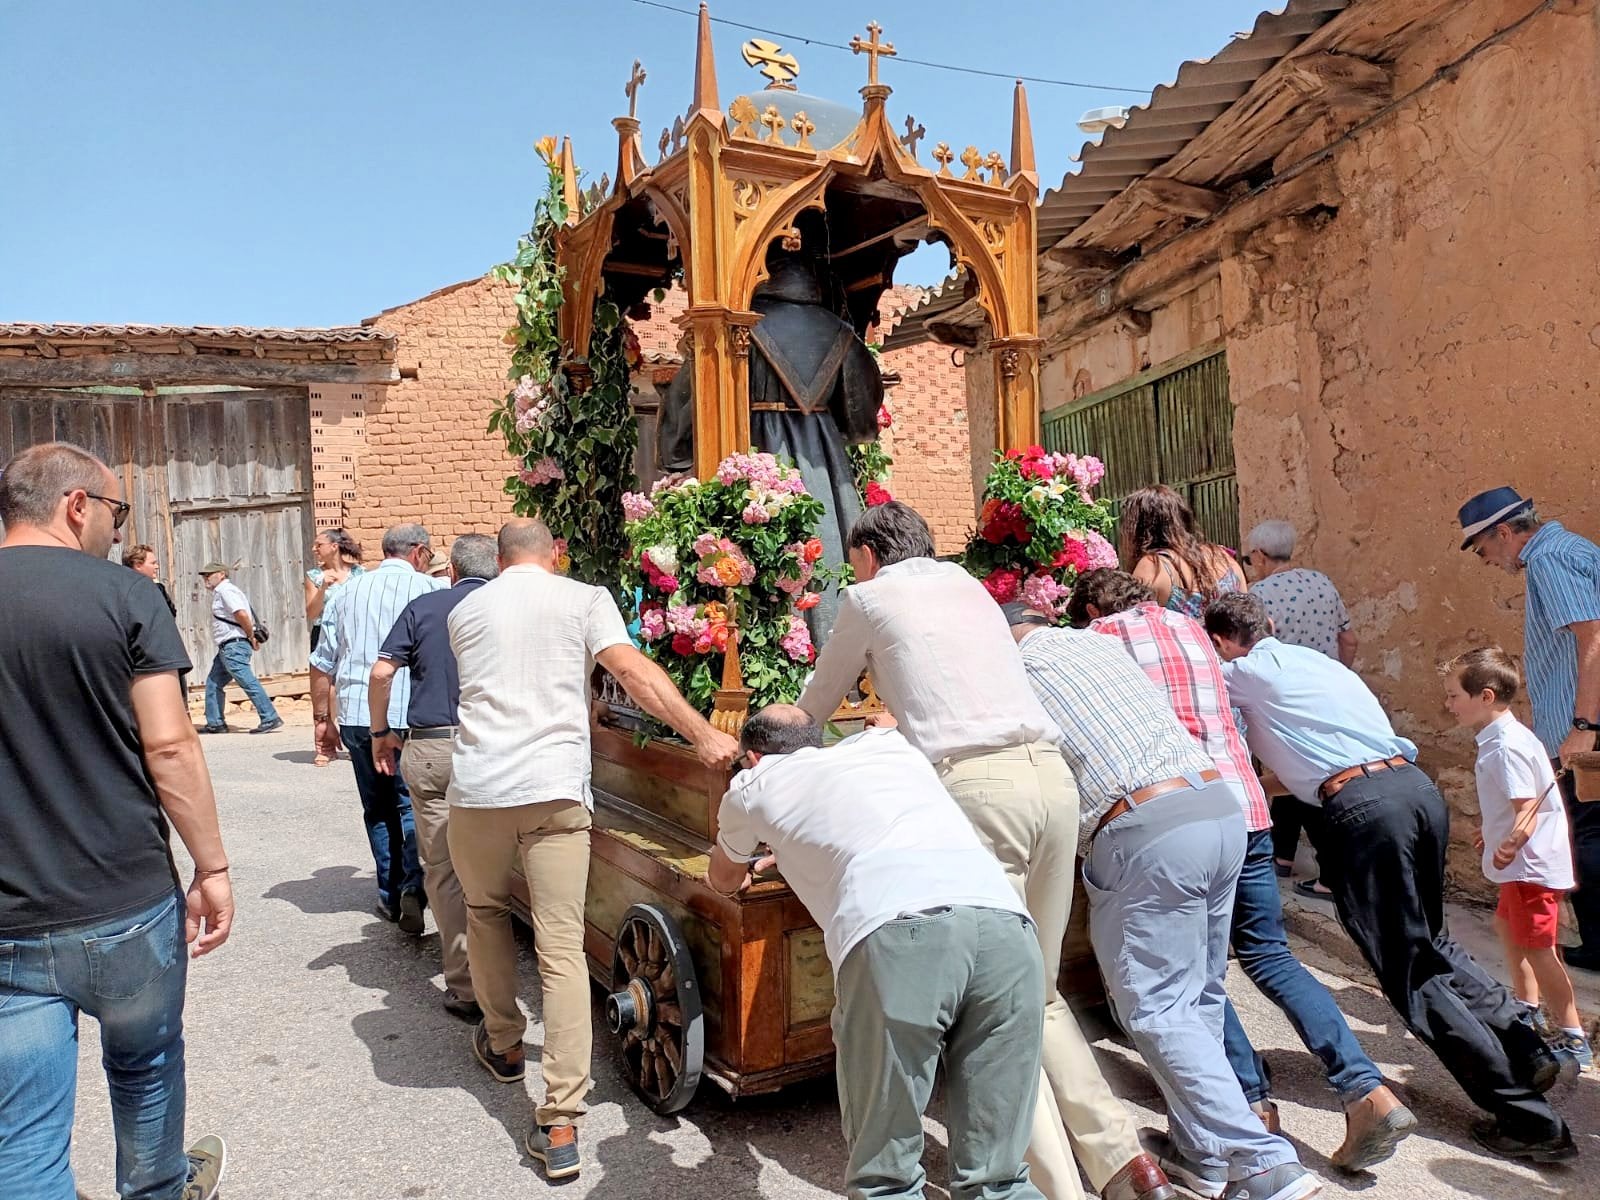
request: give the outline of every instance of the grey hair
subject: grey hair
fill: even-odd
[[[1542,520],[1533,505],[1529,504],[1516,514],[1506,520],[1504,524],[1508,526],[1513,533],[1521,534],[1534,532],[1542,524]]]
[[[66,442],[51,442],[33,446],[15,456],[0,475],[0,524],[50,525],[64,495],[75,490],[98,491],[104,488],[109,468],[98,458],[84,449]]]
[[[510,563],[532,558],[544,558],[551,554],[554,548],[554,539],[548,527],[542,519],[537,517],[525,517],[511,519],[503,525],[498,535],[498,552],[502,561]]]
[[[391,527],[385,533],[382,540],[382,550],[385,557],[401,557],[417,546],[426,547],[431,545],[430,537],[425,528],[417,523],[406,523]]]
[[[762,709],[750,716],[741,730],[740,745],[742,750],[766,754],[788,754],[804,748],[820,748],[823,743],[822,729],[807,713],[790,705],[776,704]]]
[[[1244,544],[1248,551],[1259,551],[1263,554],[1278,561],[1288,561],[1293,557],[1297,536],[1294,526],[1286,520],[1269,520],[1260,523],[1252,529]]]
[[[496,539],[486,534],[464,534],[457,537],[451,547],[450,563],[458,580],[469,578],[492,580],[498,575]]]

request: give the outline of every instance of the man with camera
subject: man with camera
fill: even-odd
[[[204,564],[200,571],[204,584],[212,593],[212,632],[217,652],[207,677],[205,702],[206,722],[202,732],[210,734],[228,732],[223,709],[226,684],[231,680],[243,690],[257,711],[260,723],[251,733],[269,733],[283,727],[283,722],[254,672],[251,663],[252,655],[267,638],[266,631],[258,626],[249,599],[241,589],[228,578],[229,569],[225,563],[214,561]]]

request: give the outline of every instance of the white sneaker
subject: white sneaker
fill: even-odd
[[[226,1162],[226,1146],[221,1138],[209,1134],[195,1142],[187,1152],[189,1170],[182,1200],[212,1200],[217,1194],[224,1173]]]

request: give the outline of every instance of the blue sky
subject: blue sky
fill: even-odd
[[[650,160],[661,127],[687,106],[693,65],[694,19],[627,0],[467,0],[451,5],[432,0],[0,0],[0,319],[310,326],[352,322],[483,271],[509,254],[530,217],[538,166],[532,144],[544,133],[572,133],[579,164],[595,176],[614,167],[616,148],[610,118],[626,111],[622,88],[636,56],[649,74],[639,105]],[[1215,54],[1235,31],[1249,30],[1264,0],[989,0],[817,0],[802,7],[717,0],[712,15],[844,44],[875,17],[903,55],[1003,72],[1145,89],[1171,79],[1180,61]],[[1011,82],[884,61],[891,117],[914,113],[934,141],[1008,148]],[[1084,140],[1074,122],[1089,107],[1140,100],[1126,92],[1028,85],[1043,186],[1057,184]],[[775,38],[801,61],[801,90],[853,103],[865,76],[865,59],[791,38]],[[748,30],[714,26],[722,100],[763,83],[738,56]],[[901,281],[932,282],[943,264],[923,253]]]

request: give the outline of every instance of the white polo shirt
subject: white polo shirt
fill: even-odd
[[[623,618],[608,591],[551,573],[531,563],[506,567],[496,579],[481,586],[451,612],[447,624],[460,675],[460,697],[448,797],[451,806],[488,808],[511,807],[559,799],[578,800],[592,810],[590,742],[590,678],[595,656],[612,646],[630,644]]]
[[[223,578],[212,592],[213,598],[211,607],[213,640],[219,646],[228,641],[245,637],[245,631],[236,623],[236,614],[241,611],[250,612],[251,606],[246,594],[229,579]]]
[[[824,932],[826,950],[835,973],[855,944],[897,916],[946,905],[979,907],[1026,913],[995,858],[979,842],[967,817],[945,790],[930,762],[897,731],[873,728],[824,749],[806,748],[787,755],[771,755],[734,777],[719,807],[719,846],[734,859],[748,858],[764,842],[776,856],[783,877]]]
[[[1492,883],[1526,882],[1557,890],[1571,890],[1575,885],[1568,817],[1546,750],[1536,735],[1509,712],[1503,713],[1477,734],[1478,753],[1475,774],[1485,848],[1482,863],[1484,874]],[[1517,816],[1512,799],[1538,798],[1539,812],[1529,840],[1507,868],[1495,868],[1493,854],[1511,833]]]

